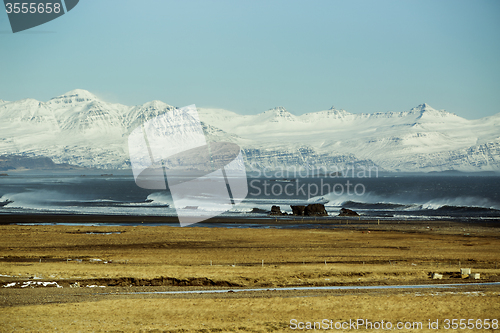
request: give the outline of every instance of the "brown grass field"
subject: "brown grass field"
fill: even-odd
[[[349,224],[336,221],[338,228],[304,228],[285,229],[217,228],[150,226],[40,226],[0,225],[0,332],[230,332],[282,332],[302,331],[297,323],[320,322],[336,331],[334,324],[362,319],[373,322],[410,323],[402,332],[454,331],[452,327],[446,331],[446,319],[464,319],[469,325],[500,318],[500,285],[480,286],[473,283],[500,281],[500,229],[489,226],[464,225],[446,222],[376,223],[364,221]],[[324,286],[372,286],[438,284],[464,283],[468,285],[453,288],[391,289],[305,290],[274,291],[269,289],[285,287]],[[224,293],[188,294],[151,294],[155,292],[224,289]],[[460,268],[471,268],[474,273],[480,273],[480,280],[472,280],[460,275]],[[34,285],[44,282],[56,282],[62,288]],[[439,330],[429,329],[429,321],[438,321]],[[431,275],[435,272],[443,274],[443,280],[432,280]],[[231,292],[243,288],[260,288],[264,290]],[[377,331],[361,325],[357,331]],[[486,331],[500,331],[500,323],[495,328]]]

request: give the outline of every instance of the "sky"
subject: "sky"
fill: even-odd
[[[80,0],[79,4],[70,12],[50,22],[22,32],[12,33],[6,12],[0,11],[0,99],[13,101],[28,97],[44,101],[74,89],[86,89],[105,101],[134,106],[156,99],[178,107],[193,104],[202,107],[222,108],[242,114],[255,114],[281,105],[295,115],[328,109],[333,106],[354,113],[405,111],[425,102],[437,109],[443,109],[468,119],[475,119],[500,113],[500,1],[494,0],[417,0],[345,0],[310,1],[276,0],[182,0]]]

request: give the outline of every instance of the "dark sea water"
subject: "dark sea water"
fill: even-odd
[[[330,216],[336,216],[342,207],[349,208],[368,218],[391,219],[424,219],[489,220],[500,221],[500,176],[471,174],[445,175],[437,174],[403,175],[388,174],[383,176],[368,178],[257,178],[248,178],[249,192],[244,202],[221,215],[250,219],[266,217],[272,205],[279,205],[282,211],[291,213],[290,205],[305,205],[318,202],[324,204]],[[81,174],[13,173],[0,178],[0,214],[91,214],[149,216],[176,216],[174,204],[169,191],[150,190],[139,188],[135,183],[130,171],[120,171],[106,174],[87,172]]]

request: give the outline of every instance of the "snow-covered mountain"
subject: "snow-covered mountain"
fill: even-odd
[[[500,114],[475,120],[468,120],[442,110],[436,110],[427,104],[422,104],[408,111],[365,114],[355,114],[333,108],[323,111],[307,113],[299,116],[291,114],[282,106],[254,115],[241,115],[227,110],[199,108],[199,115],[208,141],[227,141],[237,143],[242,147],[249,170],[267,168],[272,169],[325,168],[329,170],[341,169],[350,166],[377,166],[379,170],[394,171],[429,171],[450,170],[473,171],[500,171]],[[51,157],[56,163],[69,163],[87,167],[108,168],[130,168],[127,139],[132,130],[146,121],[176,108],[160,101],[153,101],[135,107],[101,101],[96,96],[85,90],[74,90],[45,102],[28,99],[11,102],[0,100],[0,155],[14,154]]]

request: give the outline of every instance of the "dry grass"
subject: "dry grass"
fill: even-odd
[[[188,331],[203,332],[273,332],[290,331],[290,319],[301,321],[319,321],[326,319],[337,321],[355,320],[359,318],[372,321],[391,321],[395,325],[397,321],[422,322],[425,329],[429,319],[442,321],[446,318],[498,318],[500,307],[497,294],[490,294],[486,296],[472,296],[444,294],[440,296],[417,296],[409,294],[388,296],[382,295],[347,295],[340,297],[282,298],[198,299],[135,299],[63,304],[53,304],[15,308],[1,309],[2,332],[23,331],[56,332],[184,332]],[[424,329],[404,330],[404,332],[428,332],[433,330]]]
[[[429,280],[428,273],[458,271],[459,263],[483,274],[482,278],[500,275],[494,264],[500,261],[500,233],[496,230],[461,232],[426,231],[420,232],[348,230],[333,229],[303,230],[143,227],[10,226],[0,226],[0,274],[26,278],[36,276],[46,279],[113,278],[125,277],[152,278],[163,276],[176,278],[205,277],[213,280],[228,281],[244,286],[329,285],[357,283],[409,283]],[[214,296],[205,298],[117,299],[89,302],[21,306],[0,308],[0,331],[81,332],[193,331],[204,332],[230,331],[255,332],[290,331],[289,324],[293,318],[303,321],[318,321],[326,318],[336,321],[361,318],[376,321],[423,321],[450,318],[492,318],[500,314],[499,292],[493,289],[478,296],[440,292],[436,295],[416,296],[415,292],[345,294],[341,296],[330,296],[320,293],[313,297],[285,297],[281,295],[256,298],[226,298]],[[112,263],[90,262],[90,258],[98,258]],[[30,290],[22,289],[20,295],[30,297]],[[112,234],[86,234],[96,232],[121,232]],[[67,258],[84,260],[65,262]],[[416,333],[430,330],[408,330]]]
[[[497,274],[495,262],[500,262],[499,233],[495,231],[467,236],[460,234],[416,233],[385,231],[325,230],[308,230],[192,228],[154,227],[140,227],[0,226],[0,257],[5,257],[0,264],[0,274],[26,277],[35,276],[46,278],[109,278],[124,277],[153,278],[163,276],[180,278],[205,277],[216,280],[231,281],[245,286],[264,285],[315,284],[339,282],[390,280],[399,279],[403,281],[426,278],[429,272],[458,271],[459,266],[470,267],[486,276]],[[93,257],[112,263],[89,262]],[[120,232],[120,234],[86,234],[96,232]],[[77,257],[84,261],[76,262]]]

